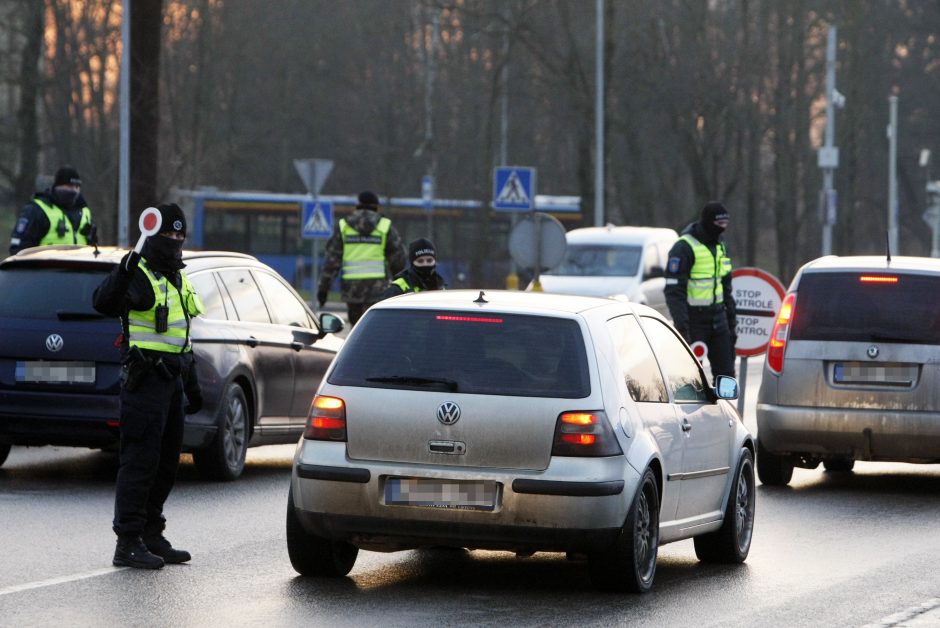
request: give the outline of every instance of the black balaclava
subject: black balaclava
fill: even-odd
[[[705,232],[712,240],[717,241],[719,237],[726,228],[715,224],[715,220],[728,220],[730,217],[728,212],[721,202],[713,201],[708,203],[703,207],[701,215],[700,222]]]
[[[409,244],[409,261],[415,273],[424,280],[428,280],[433,277],[436,270],[436,251],[434,245],[429,239],[424,238],[420,238],[413,241]],[[429,255],[435,259],[435,264],[428,266],[414,266],[414,261],[419,257]]]
[[[56,172],[51,192],[51,195],[55,203],[60,207],[67,210],[72,209],[80,194],[78,190],[62,187],[59,186],[68,185],[81,186],[81,179],[79,174],[75,168],[71,166],[62,166]]]
[[[147,238],[142,251],[142,256],[146,259],[149,266],[162,273],[172,273],[182,269],[185,265],[182,261],[183,240],[178,240],[158,234]],[[160,232],[177,232],[186,235],[186,219],[182,210],[175,202],[158,206],[162,219]]]

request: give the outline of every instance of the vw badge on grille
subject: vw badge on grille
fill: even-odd
[[[437,417],[440,422],[445,425],[451,425],[457,422],[460,417],[460,408],[456,403],[448,401],[440,405],[437,411]]]
[[[878,346],[874,345],[870,345],[867,350],[868,357],[872,359],[876,358],[879,354],[879,350]]]
[[[63,338],[58,334],[53,333],[46,338],[45,343],[45,348],[51,352],[57,352],[63,348],[64,342]]]

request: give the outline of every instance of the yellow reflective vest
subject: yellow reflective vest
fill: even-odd
[[[709,248],[690,235],[685,233],[680,239],[686,241],[692,249],[695,260],[690,272],[687,288],[687,298],[689,306],[707,306],[724,302],[722,279],[732,271],[732,263],[726,252],[725,243],[717,242],[714,256]]]
[[[202,303],[185,273],[180,272],[182,289],[178,289],[164,277],[157,278],[142,259],[138,265],[149,280],[154,292],[155,299],[152,307],[145,311],[132,310],[128,312],[128,337],[129,345],[145,349],[174,353],[183,353],[191,350],[191,342],[189,336],[189,319],[205,311]],[[168,309],[168,327],[165,333],[156,332],[156,308],[161,305],[166,305]]]
[[[369,235],[362,235],[344,219],[340,219],[340,232],[342,236],[343,244],[342,279],[347,280],[382,279],[386,277],[385,247],[388,233],[392,222],[386,217],[382,217]]]
[[[51,205],[38,198],[34,198],[32,202],[42,209],[48,219],[50,226],[47,232],[40,241],[38,245],[79,244],[84,245],[88,244],[88,238],[80,232],[90,230],[91,224],[91,211],[87,206],[82,208],[78,231],[74,230],[71,222],[63,209],[56,205]],[[59,236],[58,229],[59,224],[64,224],[63,234]]]

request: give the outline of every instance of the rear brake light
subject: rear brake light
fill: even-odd
[[[864,283],[898,283],[900,278],[896,276],[878,275],[861,275],[859,278],[860,281]]]
[[[444,315],[438,315],[434,318],[439,321],[460,322],[491,323],[502,324],[504,319],[489,317],[467,316]]]
[[[796,293],[788,294],[782,304],[777,318],[772,329],[766,358],[768,366],[774,373],[781,374],[783,370],[784,356],[790,328],[795,308]]]
[[[622,450],[616,438],[606,415],[603,411],[578,411],[562,413],[557,419],[552,452],[552,456],[609,456],[622,454]]]
[[[347,441],[345,404],[343,400],[339,398],[318,395],[314,398],[304,434],[304,439],[334,441]]]

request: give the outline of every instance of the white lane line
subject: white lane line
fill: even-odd
[[[865,625],[861,628],[889,628],[897,626],[903,626],[912,620],[916,620],[920,617],[930,613],[940,613],[940,598],[931,598],[918,605],[893,614],[885,617],[877,622]],[[940,617],[936,617],[932,614],[930,618],[930,625],[935,625],[931,622],[935,619],[940,620]],[[927,626],[928,622],[921,625]]]
[[[126,567],[109,567],[103,569],[60,577],[12,586],[4,588],[0,588],[0,596],[61,584],[92,578],[117,572],[122,570],[129,569]]]

